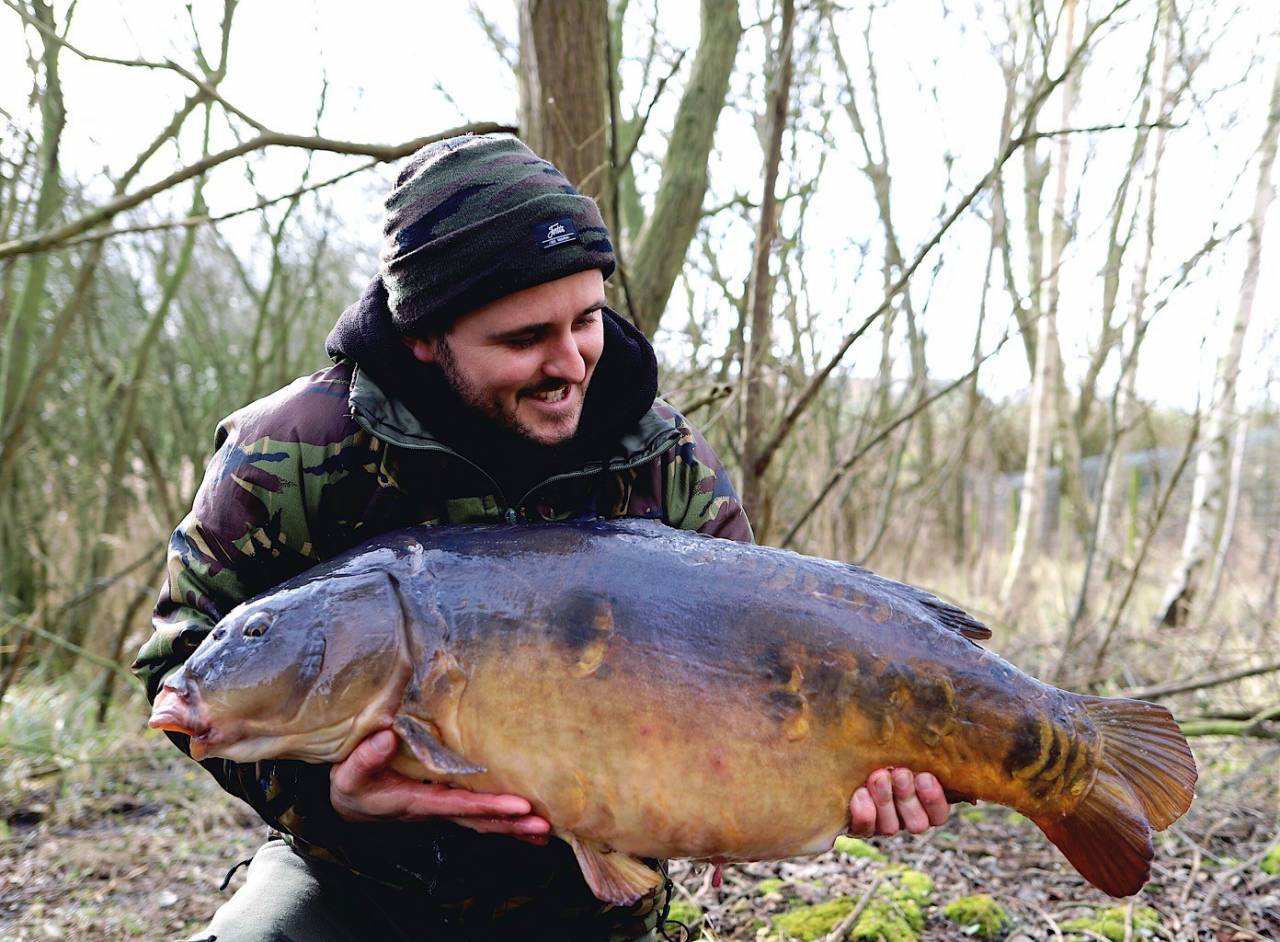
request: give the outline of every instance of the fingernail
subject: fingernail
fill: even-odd
[[[390,754],[395,746],[395,736],[388,730],[382,730],[375,734],[370,741],[370,746],[376,754],[384,756]]]
[[[895,769],[893,772],[893,779],[895,787],[900,791],[906,790],[910,788],[912,784],[912,777],[908,770],[904,769]]]
[[[918,780],[920,786],[926,788],[933,788],[938,784],[936,779],[931,773],[925,772],[927,773],[921,773]]]

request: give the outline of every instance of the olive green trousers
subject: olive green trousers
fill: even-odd
[[[419,920],[396,912],[395,893],[334,867],[302,857],[281,840],[271,840],[258,850],[248,868],[246,882],[215,914],[207,928],[189,937],[188,942],[468,942],[472,940],[558,939],[609,942],[657,942],[660,937],[651,931],[639,937],[610,935],[606,930],[597,935],[581,927],[540,926],[532,934],[528,926],[505,928],[498,924],[480,930],[424,929]]]

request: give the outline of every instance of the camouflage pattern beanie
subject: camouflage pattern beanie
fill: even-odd
[[[426,335],[447,329],[459,316],[510,293],[596,267],[607,278],[615,267],[614,253],[604,222],[593,199],[580,194],[556,168],[513,137],[465,135],[427,144],[409,159],[386,202],[381,270],[394,326],[403,334]]]

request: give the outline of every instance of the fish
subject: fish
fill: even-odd
[[[218,756],[241,763],[277,757],[335,764],[378,730],[392,729],[399,740],[392,768],[410,777],[479,791],[523,796],[573,850],[592,893],[611,904],[631,903],[662,882],[645,858],[730,862],[789,858],[825,852],[848,827],[850,797],[875,768],[902,767],[934,773],[952,800],[999,802],[1032,819],[1088,882],[1114,896],[1132,895],[1150,878],[1154,831],[1170,826],[1191,805],[1197,773],[1194,757],[1168,709],[1148,702],[1080,695],[1036,680],[978,643],[992,634],[980,621],[934,595],[848,564],[681,531],[650,521],[600,519],[540,524],[413,527],[384,534],[234,608],[156,695],[149,726],[188,735],[192,758]]]

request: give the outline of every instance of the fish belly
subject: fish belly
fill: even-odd
[[[848,825],[848,803],[853,791],[882,758],[859,745],[866,724],[851,716],[835,727],[802,715],[772,714],[752,677],[732,678],[721,664],[714,683],[690,684],[690,665],[663,664],[664,654],[617,645],[593,670],[567,661],[563,651],[535,646],[473,661],[456,716],[457,751],[487,771],[453,779],[470,789],[522,795],[559,830],[635,856],[711,858],[730,860],[774,859],[822,852]]]

